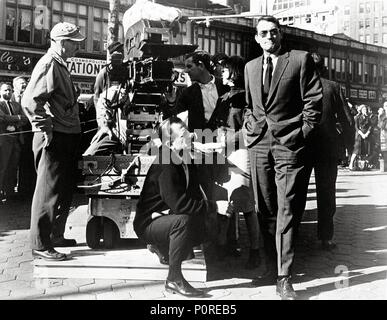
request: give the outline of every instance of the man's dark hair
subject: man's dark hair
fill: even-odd
[[[158,136],[161,139],[162,143],[162,144],[166,144],[166,142],[171,140],[171,133],[172,135],[171,125],[175,123],[182,124],[186,124],[181,119],[176,116],[173,116],[169,118],[160,123],[160,124],[157,130]]]
[[[258,26],[259,22],[264,21],[266,21],[274,23],[276,25],[278,29],[281,29],[281,26],[279,20],[273,16],[269,15],[266,15],[262,16],[258,18],[256,26]]]
[[[310,54],[315,64],[317,72],[322,76],[325,74],[326,70],[326,68],[324,64],[324,60],[322,56],[318,53],[314,52]]]
[[[191,53],[186,54],[184,58],[186,60],[192,57],[192,61],[197,65],[201,62],[210,73],[212,69],[213,69],[211,65],[212,63],[211,59],[211,55],[207,52],[203,50],[199,50]]]
[[[225,61],[224,66],[229,69],[229,79],[232,80],[236,88],[244,88],[244,74],[245,60],[241,57],[236,55],[230,57],[226,60]]]

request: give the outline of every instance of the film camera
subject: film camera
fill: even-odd
[[[90,248],[98,248],[102,237],[105,248],[112,248],[118,238],[136,238],[132,224],[135,213],[136,203],[142,189],[148,169],[154,160],[154,156],[147,154],[146,148],[154,135],[155,127],[162,121],[165,98],[165,94],[173,84],[175,78],[174,65],[171,59],[195,50],[198,46],[190,45],[179,45],[167,44],[168,38],[172,36],[170,25],[161,21],[151,21],[142,19],[130,27],[126,34],[124,46],[124,53],[114,53],[111,57],[108,73],[110,82],[116,82],[115,91],[111,93],[107,106],[113,115],[112,119],[117,122],[116,130],[125,137],[119,141],[124,141],[125,154],[97,155],[84,156],[79,165],[85,180],[78,187],[83,188],[89,199],[89,217],[86,230],[86,241]]]

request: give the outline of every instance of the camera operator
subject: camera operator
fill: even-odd
[[[108,46],[109,58],[108,57],[107,65],[103,67],[97,75],[94,87],[94,103],[95,107],[102,92],[108,89],[111,85],[109,77],[109,73],[111,73],[113,68],[113,61],[120,60],[120,63],[123,64],[123,45],[119,42],[114,42]]]

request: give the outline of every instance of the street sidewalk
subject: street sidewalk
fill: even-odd
[[[383,300],[387,298],[387,174],[375,171],[351,172],[340,168],[337,184],[337,212],[335,216],[335,241],[338,245],[337,249],[331,252],[322,251],[316,238],[317,231],[315,186],[313,177],[309,187],[307,208],[299,232],[293,278],[294,286],[301,299],[367,300],[372,299]],[[165,292],[163,281],[148,281],[85,279],[34,279],[32,259],[29,241],[30,202],[27,198],[0,206],[0,300],[32,299],[62,300],[75,299],[108,300],[112,299],[139,300],[166,300],[187,299]],[[203,300],[278,300],[274,285],[258,285],[252,280],[259,275],[260,269],[248,271],[243,268],[247,255],[244,220],[240,222],[241,231],[242,257],[225,262],[221,269],[217,269],[211,280],[203,283],[194,283],[194,286],[205,289],[209,296]],[[77,207],[87,205],[87,200],[82,194],[76,194],[74,203]]]

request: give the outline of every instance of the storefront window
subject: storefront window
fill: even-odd
[[[97,18],[102,18],[102,9],[100,8],[94,8],[94,17]]]
[[[32,11],[30,10],[21,9],[20,12],[19,20],[20,22],[18,28],[18,41],[23,42],[30,42],[31,32],[31,25],[32,21],[31,17]]]
[[[62,9],[61,5],[61,1],[55,0],[54,0],[52,6],[53,10],[61,11]]]
[[[65,12],[72,13],[76,14],[77,12],[77,5],[74,3],[64,2],[63,5],[63,11]]]
[[[79,12],[77,12],[81,15],[87,15],[87,7],[84,5],[79,5]]]
[[[85,37],[87,34],[87,30],[86,25],[87,27],[87,20],[85,19],[80,19],[82,18],[78,19],[78,26],[80,27],[80,31]],[[81,49],[86,49],[86,41],[81,41],[80,46]]]
[[[12,8],[7,8],[6,15],[6,40],[14,40],[14,36],[16,25],[16,10]]]
[[[32,0],[19,0],[18,3],[20,5],[32,5]]]
[[[93,32],[93,51],[101,51],[101,45],[102,27],[102,22],[100,22],[94,21]]]

